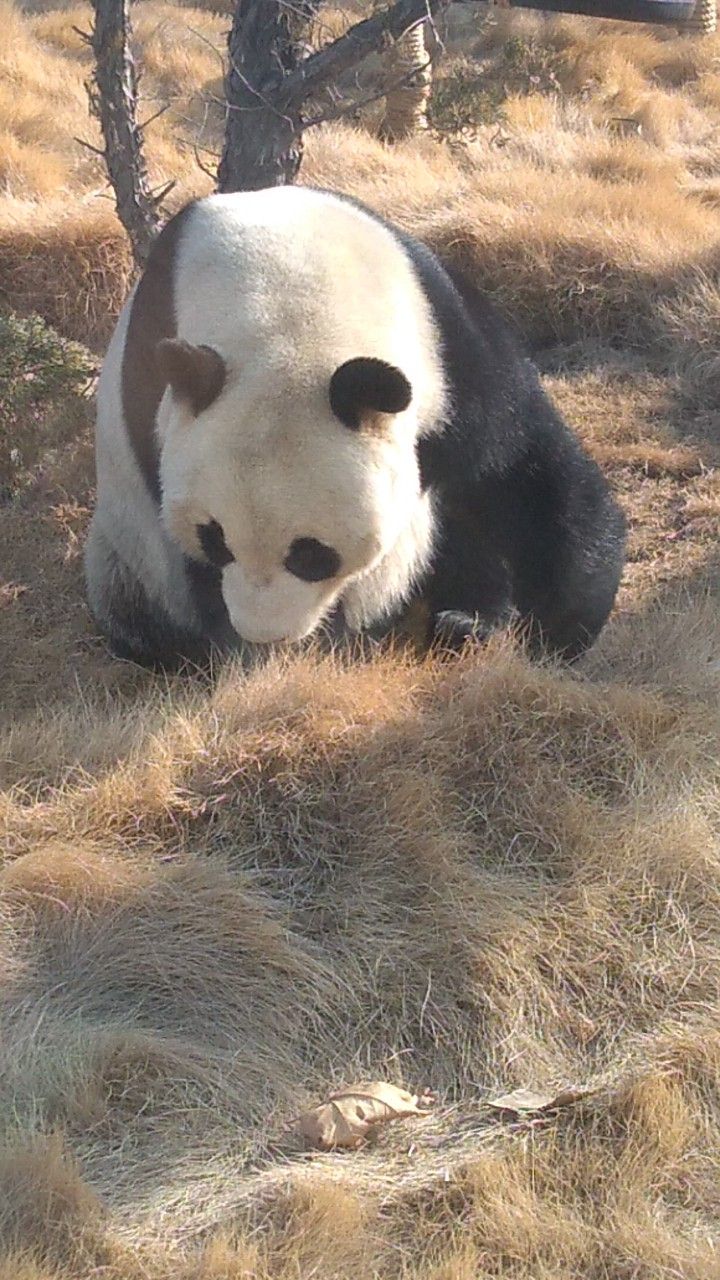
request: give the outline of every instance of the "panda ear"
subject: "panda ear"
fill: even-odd
[[[332,376],[330,384],[330,403],[334,414],[345,426],[357,430],[362,426],[362,417],[368,413],[396,414],[406,410],[412,399],[412,386],[400,369],[377,358],[361,357],[349,360],[337,368]]]
[[[218,352],[205,345],[193,345],[181,339],[163,339],[157,345],[155,352],[157,366],[165,382],[170,385],[176,397],[189,403],[195,416],[209,407],[221,392],[226,378],[226,366]]]

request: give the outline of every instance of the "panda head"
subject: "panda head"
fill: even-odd
[[[283,343],[255,358],[176,338],[159,342],[155,355],[166,387],[158,418],[161,452],[162,517],[167,530],[192,558],[212,563],[220,570],[223,596],[233,627],[244,640],[260,644],[298,640],[312,633],[346,589],[377,569],[406,533],[422,500],[415,450],[418,431],[412,386],[404,371],[376,356],[360,354],[338,360],[297,364],[292,344]]]

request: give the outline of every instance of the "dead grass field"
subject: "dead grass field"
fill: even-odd
[[[631,519],[630,558],[615,618],[576,673],[530,667],[502,636],[487,652],[442,665],[390,655],[353,668],[312,656],[273,662],[246,680],[229,668],[213,688],[156,680],[108,659],[84,609],[79,557],[92,499],[91,403],[79,397],[43,406],[16,436],[0,427],[0,1280],[712,1280],[720,1275],[720,326],[720,40],[502,11],[490,26],[482,6],[452,12],[445,73],[485,75],[476,120],[389,151],[373,137],[374,113],[358,128],[331,126],[309,137],[304,178],[356,193],[402,222],[490,287],[534,347],[550,389],[611,476]],[[96,157],[74,139],[98,142],[84,102],[86,6],[21,11],[0,6],[0,304],[40,315],[100,352],[129,279],[129,260]],[[148,133],[152,180],[178,179],[174,202],[210,187],[192,149],[218,150],[221,14],[148,0],[134,9],[146,114],[170,104]],[[294,1115],[339,1083],[377,1077],[438,1091],[434,1115],[391,1128],[357,1154],[308,1155],[288,1132]],[[590,1089],[585,1101],[538,1118],[512,1119],[485,1106],[495,1093],[572,1085]]]

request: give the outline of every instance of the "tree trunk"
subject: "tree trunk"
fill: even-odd
[[[350,28],[342,37],[307,57],[301,39],[321,0],[301,0],[287,8],[283,0],[238,0],[229,41],[230,67],[226,82],[228,113],[224,148],[218,174],[218,188],[225,192],[285,184],[295,180],[302,160],[302,130],[324,118],[336,118],[355,107],[352,100],[339,109],[335,102],[324,116],[318,106],[343,76],[379,48],[388,36],[397,42],[407,31],[449,4],[450,0],[400,0]]]
[[[427,128],[427,110],[431,93],[432,75],[425,39],[425,23],[419,23],[398,39],[392,47],[386,63],[388,80],[397,86],[387,94],[385,111],[380,134],[390,142],[409,137]]]
[[[228,109],[223,152],[218,172],[218,189],[224,192],[259,189],[293,182],[300,167],[302,152],[301,101],[286,102],[282,89],[285,78],[298,67],[304,51],[299,39],[320,0],[308,0],[289,9],[279,0],[238,0],[228,41],[229,67],[226,83]]]
[[[144,264],[160,224],[157,208],[158,201],[151,193],[142,151],[141,131],[137,123],[137,80],[129,43],[130,33],[129,0],[93,0],[95,20],[90,42],[95,56],[95,72],[89,89],[91,108],[100,121],[104,142],[104,158],[115,195],[118,216],[130,239],[136,264],[140,267]]]

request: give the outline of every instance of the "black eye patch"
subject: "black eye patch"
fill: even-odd
[[[341,566],[341,558],[335,549],[324,544],[314,538],[299,538],[294,540],[284,561],[284,566],[287,571],[299,579],[308,583],[322,581],[337,576]]]
[[[211,563],[221,568],[232,562],[235,558],[225,543],[223,527],[214,519],[208,523],[196,526],[197,536],[204,555]]]

